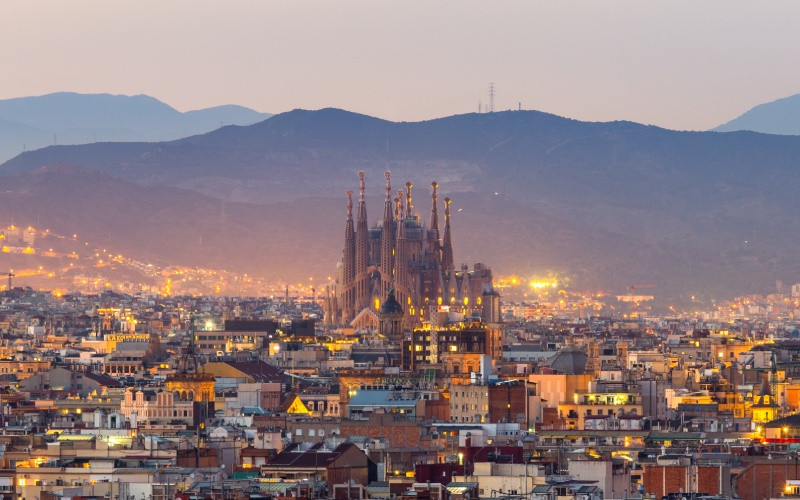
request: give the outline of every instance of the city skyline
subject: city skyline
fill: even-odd
[[[499,2],[373,3],[353,1],[322,4],[307,2],[238,2],[232,7],[214,2],[157,4],[148,2],[106,4],[90,1],[67,4],[52,2],[3,4],[0,8],[5,43],[0,51],[6,75],[0,99],[67,91],[86,93],[149,94],[183,111],[224,104],[238,104],[274,114],[296,108],[338,107],[390,120],[415,121],[475,111],[488,104],[490,82],[496,87],[495,109],[535,109],[575,119],[597,121],[629,120],[675,129],[706,130],[734,118],[751,107],[797,93],[800,69],[785,63],[798,48],[794,37],[800,6],[785,1],[763,5],[711,2],[699,5],[682,2],[528,3]]]

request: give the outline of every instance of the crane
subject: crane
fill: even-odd
[[[7,290],[11,291],[12,287],[12,278],[16,276],[13,272],[13,270],[8,270],[10,271],[0,274],[3,276],[7,276],[8,280],[8,283]]]

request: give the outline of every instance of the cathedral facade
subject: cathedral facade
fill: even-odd
[[[332,289],[327,287],[325,304],[325,323],[331,325],[351,325],[359,328],[376,323],[381,304],[386,300],[391,289],[404,312],[404,325],[408,329],[430,321],[432,314],[443,309],[458,311],[469,317],[479,317],[489,321],[499,321],[499,304],[493,288],[491,270],[477,263],[471,270],[466,266],[455,266],[450,219],[450,198],[444,198],[444,229],[440,235],[437,183],[432,181],[430,220],[427,225],[415,211],[411,182],[405,182],[405,191],[397,190],[393,198],[390,173],[386,172],[384,209],[382,218],[371,228],[368,223],[365,196],[365,173],[359,172],[360,182],[355,221],[353,214],[353,192],[348,190],[343,254]]]

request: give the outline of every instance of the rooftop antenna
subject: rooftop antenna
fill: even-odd
[[[495,94],[495,87],[493,82],[490,82],[489,96],[490,98],[489,110],[492,114],[495,110],[494,100]]]

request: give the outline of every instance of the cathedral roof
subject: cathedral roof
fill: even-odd
[[[381,306],[379,311],[381,315],[388,314],[403,314],[404,312],[402,307],[400,303],[396,300],[394,292],[394,288],[390,288],[386,299]]]

